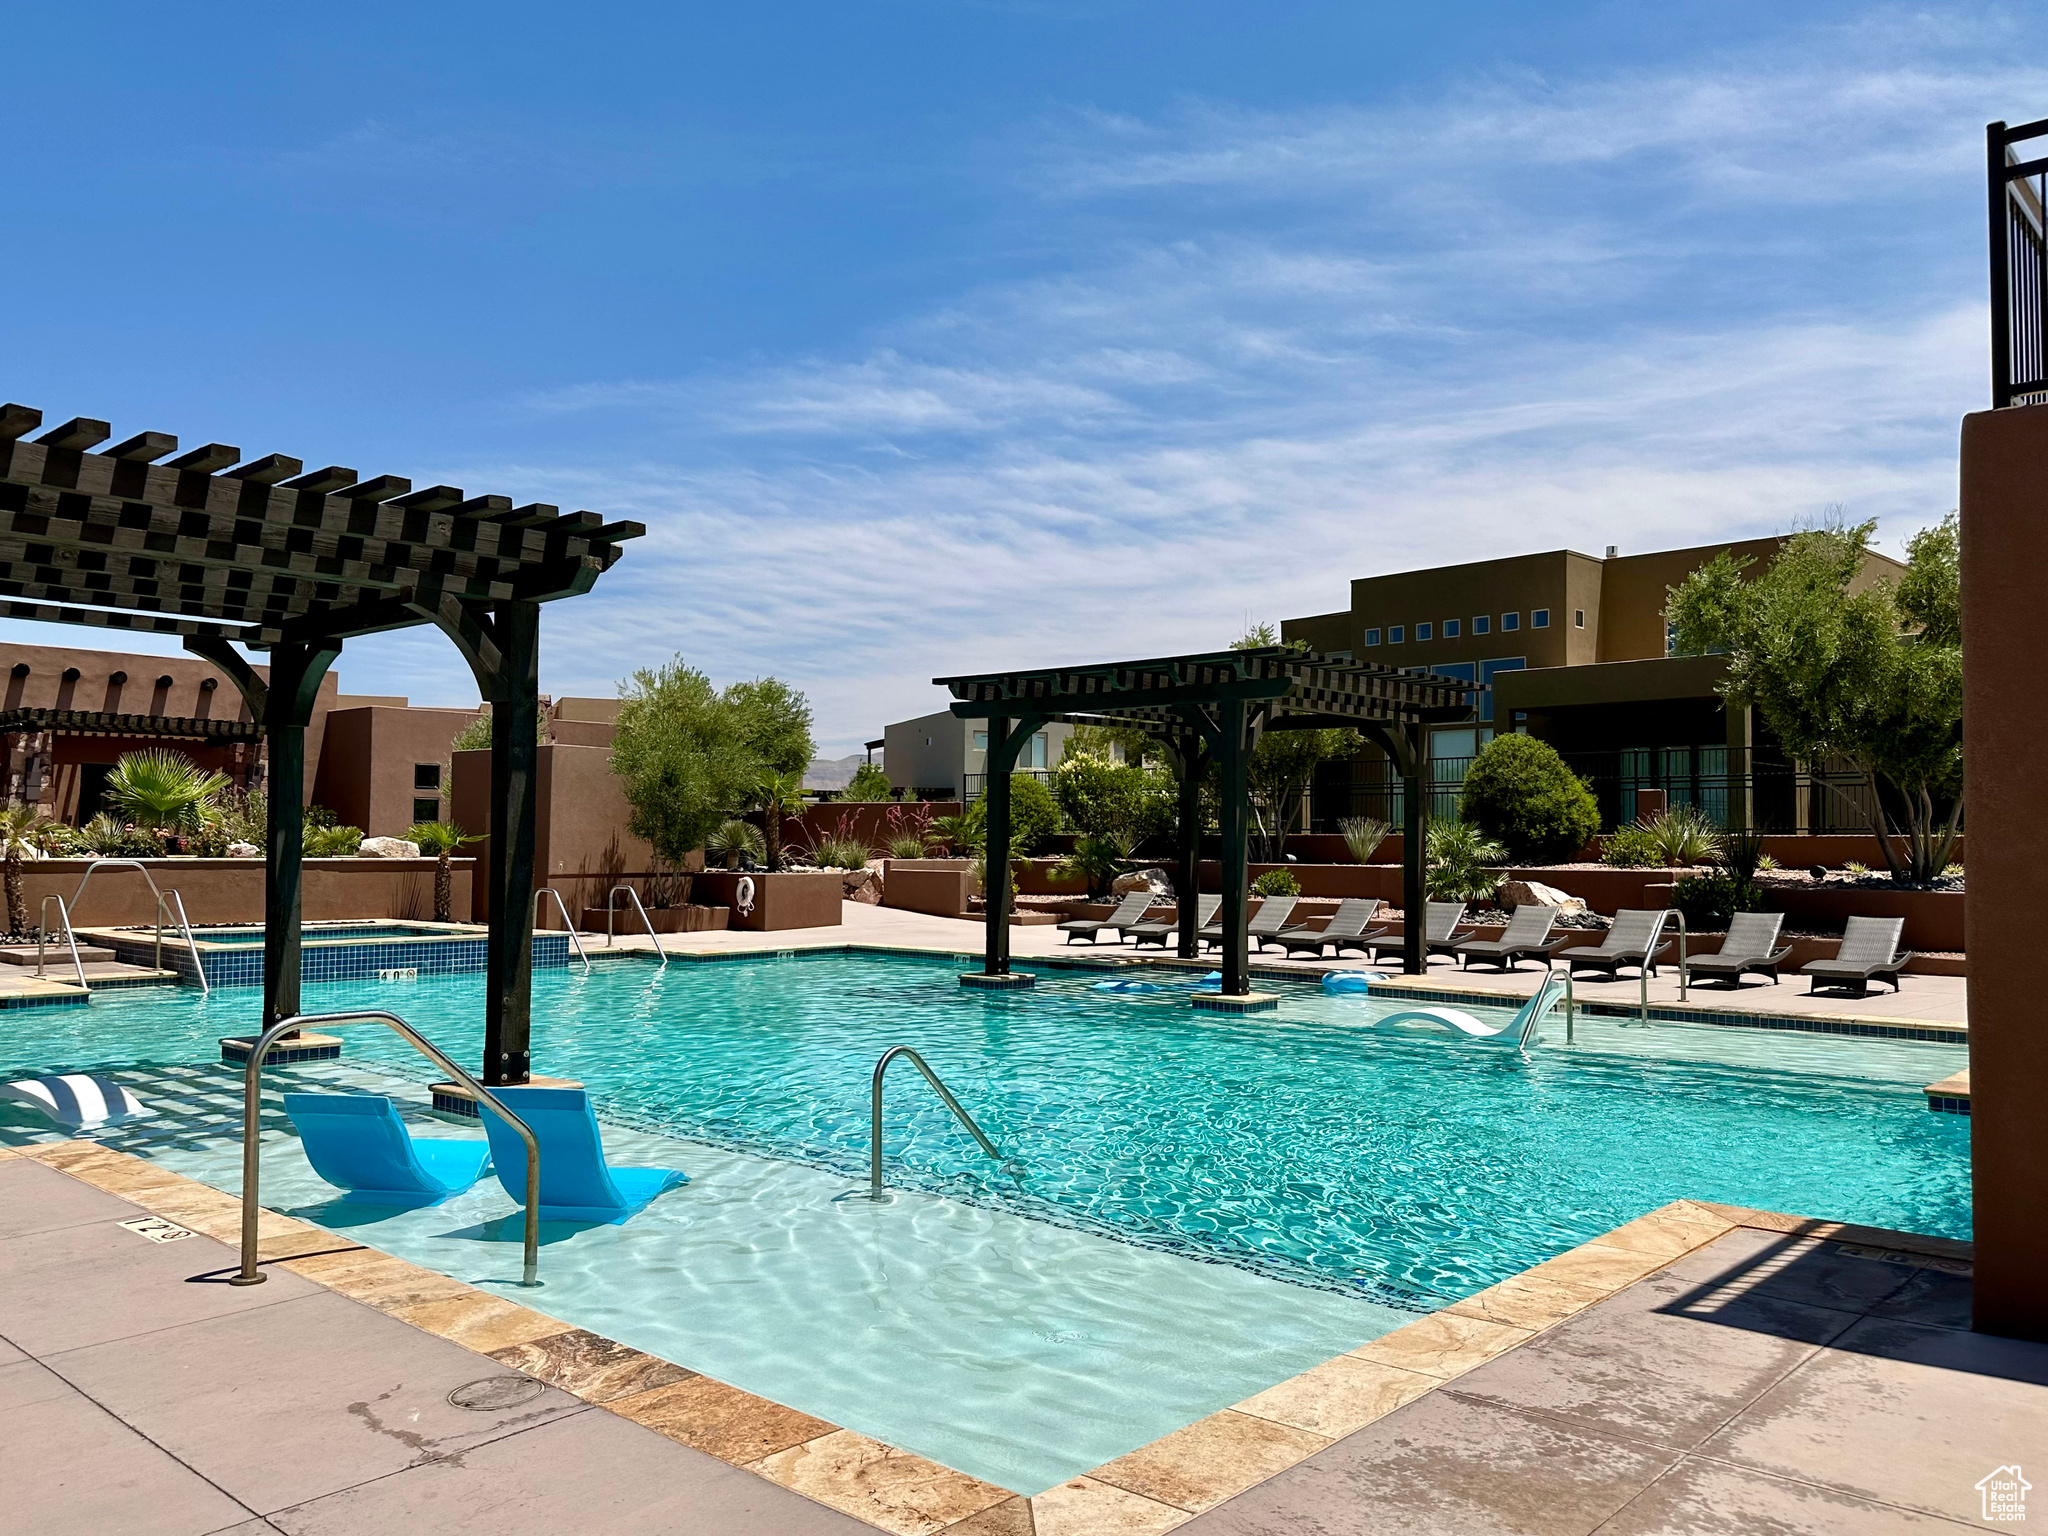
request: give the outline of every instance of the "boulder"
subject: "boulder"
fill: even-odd
[[[1127,872],[1116,877],[1112,886],[1112,896],[1118,898],[1133,892],[1148,890],[1157,896],[1170,898],[1174,892],[1170,878],[1163,869],[1153,867],[1141,870]]]
[[[246,842],[234,842],[229,845],[226,851],[226,856],[235,858],[263,857],[263,850],[255,844]]]
[[[422,856],[419,846],[408,840],[386,837],[364,838],[358,850],[357,857],[374,858],[399,858],[416,859]]]
[[[1525,905],[1533,905],[1555,908],[1562,914],[1579,914],[1588,910],[1585,902],[1558,889],[1536,881],[1511,880],[1502,883],[1495,898],[1501,906],[1510,908]]]

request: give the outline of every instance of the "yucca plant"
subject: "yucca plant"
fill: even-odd
[[[763,860],[766,849],[766,841],[761,829],[739,818],[728,818],[705,837],[706,854],[722,859],[728,869],[739,869],[743,859]]]
[[[1392,823],[1369,817],[1342,818],[1337,825],[1353,858],[1362,864],[1367,863],[1393,830]]]
[[[1714,862],[1722,853],[1724,837],[1706,815],[1695,806],[1683,804],[1671,807],[1653,820],[1637,823],[1654,842],[1665,867],[1683,867]]]
[[[105,782],[105,799],[138,828],[160,832],[197,830],[202,805],[231,783],[225,774],[203,769],[180,753],[161,749],[124,753]]]
[[[40,830],[49,825],[49,819],[36,807],[11,805],[0,810],[0,857],[4,857],[4,884],[11,933],[16,936],[26,935],[30,930],[22,877],[22,862],[25,856],[38,852],[35,839]]]
[[[420,847],[422,853],[435,857],[434,921],[444,922],[452,921],[452,880],[451,855],[464,844],[482,841],[481,836],[467,835],[460,826],[449,822],[434,821],[417,823],[408,828],[405,838]]]

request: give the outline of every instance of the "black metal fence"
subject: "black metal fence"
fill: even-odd
[[[962,799],[970,804],[980,796],[987,786],[988,774],[963,774]],[[1017,769],[1012,777],[1028,777],[1044,782],[1049,780],[1052,772],[1048,769]]]
[[[2016,145],[2048,136],[2048,118],[2014,127],[1994,122],[1987,127],[1987,147],[1993,406],[1999,408],[2048,400],[2048,219],[2044,219],[2044,204],[2048,204],[2048,157],[2023,158]]]
[[[1870,789],[1858,772],[1831,764],[1814,767],[1792,762],[1771,751],[1704,745],[1563,754],[1567,765],[1589,782],[1600,807],[1603,832],[1637,820],[1641,790],[1662,791],[1669,805],[1696,805],[1715,825],[1755,827],[1783,833],[1865,832],[1869,827]],[[1314,782],[1310,812],[1311,831],[1335,832],[1344,817],[1365,816],[1401,825],[1404,787],[1389,764],[1360,765],[1329,764]],[[1464,779],[1473,758],[1438,758],[1430,761],[1431,818],[1458,820]],[[1355,776],[1369,766],[1383,767],[1387,777],[1368,779]]]

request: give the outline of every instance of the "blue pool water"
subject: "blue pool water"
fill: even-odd
[[[1919,1089],[1962,1065],[1960,1049],[1917,1043],[1582,1019],[1571,1048],[1554,1022],[1527,1057],[1504,1043],[1371,1025],[1395,1005],[1283,984],[1280,1012],[1238,1019],[1190,1010],[1184,993],[1098,994],[1090,972],[1047,970],[1029,993],[966,992],[945,962],[859,955],[535,973],[534,1058],[542,1070],[587,1081],[624,1159],[689,1168],[694,1181],[625,1227],[560,1233],[543,1256],[543,1310],[1028,1493],[1058,1481],[1678,1197],[1703,1199],[1967,1237],[1967,1120],[1928,1112]],[[139,1094],[180,1110],[108,1138],[226,1188],[236,1187],[234,1078],[215,1063],[217,1037],[253,1029],[255,991],[100,993],[89,1006],[0,1014],[0,1071],[100,1068],[137,1074]],[[491,1181],[436,1212],[351,1211],[303,1167],[279,1118],[265,1199],[469,1279],[517,1269],[512,1204]],[[389,1006],[467,1061],[480,1047],[483,978],[463,975],[414,984],[338,983],[306,988],[308,1011]],[[882,1049],[916,1046],[1021,1171],[991,1165],[907,1065],[890,1082],[886,1121],[888,1182],[909,1192],[890,1208],[834,1200],[866,1176],[868,1074]],[[435,1075],[384,1031],[354,1027],[342,1069],[358,1087]]]

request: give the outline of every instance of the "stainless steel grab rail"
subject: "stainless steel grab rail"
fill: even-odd
[[[495,1112],[522,1137],[527,1150],[523,1286],[538,1286],[537,1273],[539,1183],[537,1138],[529,1127],[490,1092],[398,1016],[380,1009],[327,1014],[298,1015],[275,1022],[264,1031],[252,1048],[245,1071],[243,1174],[240,1270],[227,1283],[241,1287],[262,1283],[268,1278],[258,1267],[258,1246],[260,1162],[260,1074],[262,1062],[273,1045],[283,1034],[312,1026],[333,1027],[356,1022],[376,1022],[386,1025]]]
[[[83,873],[81,880],[70,901],[72,908],[76,906],[92,875],[104,867],[126,867],[134,869],[143,875],[154,896],[162,895],[145,864],[139,860],[124,858],[95,859]]]
[[[50,902],[56,902],[63,924],[63,932],[77,971],[79,986],[89,994],[90,990],[76,944],[68,909],[61,894],[49,893],[42,899],[38,919],[38,950],[36,976],[43,979],[45,972],[45,945],[48,931],[46,919]]]
[[[916,1050],[906,1045],[897,1045],[886,1050],[878,1061],[871,1078],[871,1168],[869,1198],[878,1199],[883,1196],[882,1169],[883,1125],[883,1082],[888,1065],[899,1056],[906,1057],[922,1074],[944,1103],[974,1137],[988,1157],[1000,1163],[1003,1159],[1002,1153],[984,1133]]]
[[[570,919],[565,903],[559,891],[552,887],[543,887],[535,892],[535,922],[538,922],[541,898],[552,896],[578,956],[582,961],[586,975],[590,973],[592,966],[580,941],[580,937],[574,924]]]
[[[183,906],[181,895],[175,888],[158,893],[156,912],[155,969],[162,970],[163,919],[166,903],[174,904],[179,926],[185,937],[190,955],[202,987],[202,996],[210,996],[210,984],[206,975],[203,958],[197,950],[196,943]]]
[[[1678,928],[1680,1002],[1687,1000],[1687,946],[1688,932],[1683,912],[1673,907],[1667,915],[1677,921]],[[1639,969],[1639,1022],[1646,1025],[1649,1021],[1649,1002],[1647,992],[1651,964],[1647,961]],[[1645,954],[1653,956],[1663,942],[1663,925],[1661,922]]]
[[[612,948],[614,940],[613,927],[616,895],[621,891],[626,892],[640,916],[660,961],[661,968],[665,969],[668,957],[637,893],[630,886],[621,884],[612,888],[607,897],[607,948]]]

